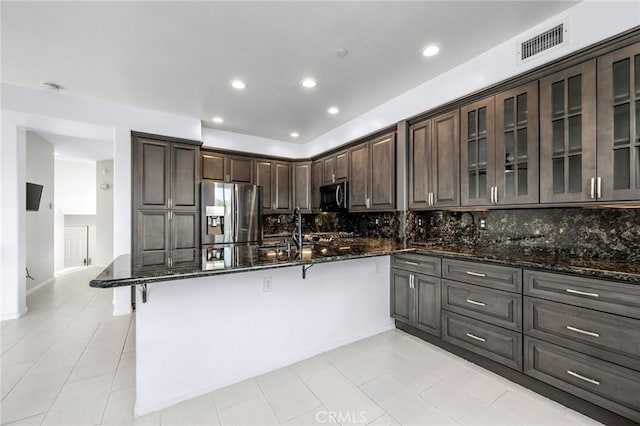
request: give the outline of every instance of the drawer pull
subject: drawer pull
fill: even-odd
[[[567,329],[575,332],[587,335],[594,337],[598,337],[600,336],[599,333],[597,333],[580,329],[575,327],[570,326],[566,326]]]
[[[486,306],[486,304],[482,302],[475,301],[471,299],[466,299],[466,302],[475,305],[482,306]]]
[[[485,343],[486,339],[481,337],[476,336],[470,333],[466,333],[467,336],[474,339]]]
[[[567,370],[567,373],[570,375],[579,379],[595,385],[600,385],[600,382],[596,380],[583,376],[570,370]]]
[[[409,265],[418,266],[418,263],[416,262],[409,261],[405,261],[405,263]]]
[[[480,277],[486,277],[486,274],[483,273],[479,273],[471,271],[466,271],[466,274],[473,276]]]
[[[581,291],[568,288],[567,287],[566,292],[570,293],[575,294],[586,296],[595,297],[599,297],[599,295],[598,293],[594,293],[586,292]]]

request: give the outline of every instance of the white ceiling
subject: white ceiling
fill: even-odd
[[[12,2],[2,1],[1,77],[4,82],[34,87],[43,81],[53,81],[65,87],[68,93],[198,118],[207,126],[281,140],[307,142],[394,97],[518,34],[532,26],[574,5],[576,1],[528,1],[312,2],[56,2]],[[422,57],[421,50],[430,43],[441,45],[441,53],[433,58]],[[304,90],[298,83],[305,76],[317,78],[318,86],[311,90]],[[229,81],[235,78],[246,80],[247,88],[242,92],[230,88]],[[339,115],[329,115],[326,111],[331,104],[340,107]],[[210,120],[214,116],[224,117],[225,124],[215,126]],[[341,58],[336,53],[342,47],[349,52]],[[296,141],[288,135],[293,131],[301,133]]]
[[[109,140],[95,139],[91,139],[61,135],[37,131],[33,131],[54,146],[54,151],[55,159],[59,160],[80,161],[88,161],[92,162],[111,159],[114,159],[113,146],[113,142]]]

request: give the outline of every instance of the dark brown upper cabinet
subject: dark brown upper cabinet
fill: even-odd
[[[369,199],[368,195],[370,190],[369,188],[370,184],[369,179],[370,147],[368,142],[349,149],[350,172],[349,189],[349,212],[366,211],[369,207]]]
[[[323,167],[324,163],[322,159],[313,161],[312,166],[311,193],[311,207],[313,212],[317,213],[321,211],[320,206],[321,202],[320,195],[320,187],[323,183]]]
[[[461,108],[461,147],[460,151],[461,167],[461,206],[486,206],[494,204],[495,170],[495,162],[494,97],[490,97]]]
[[[553,74],[540,80],[540,203],[575,202],[595,201],[597,196],[596,155],[596,60],[594,59]]]
[[[226,154],[213,151],[206,151],[202,150],[202,178],[206,180],[213,180],[223,182],[241,183],[254,184],[254,159],[250,157],[232,154]]]
[[[461,108],[462,123],[461,158],[461,205],[466,206],[512,205],[537,203],[539,199],[538,153],[539,149],[538,118],[538,81],[530,83],[498,94]]]
[[[287,162],[277,161],[265,159],[258,159],[256,162],[256,185],[263,186],[263,212],[268,214],[273,213],[291,213],[292,209],[291,182],[291,164]]]
[[[366,211],[390,211],[395,210],[395,133],[391,133],[358,145],[349,150],[349,212]]]
[[[132,223],[132,263],[134,267],[144,267],[163,266],[176,267],[188,263],[197,263],[199,256],[199,213],[200,153],[198,142],[188,143],[175,142],[170,138],[156,137],[132,133],[133,161],[132,195],[134,201]]]
[[[329,184],[346,180],[348,179],[349,164],[348,159],[348,150],[345,150],[323,158],[321,160],[323,164],[323,184]]]
[[[408,152],[409,160],[408,168],[409,172],[409,209],[422,209],[446,207],[454,207],[459,205],[459,118],[458,109],[411,126],[409,130],[409,148]]]
[[[495,138],[496,142],[495,149],[496,160],[495,165],[495,186],[494,195],[496,204],[530,204],[539,202],[539,140],[538,81],[496,95],[495,103],[496,113]]]
[[[597,100],[598,128],[596,197],[602,201],[640,200],[640,43],[635,44],[598,58],[597,63],[598,87]]]
[[[312,181],[312,162],[300,162],[292,164],[293,172],[293,180],[292,184],[293,188],[293,207],[300,207],[303,214],[304,213],[311,213],[312,211],[311,193],[312,187],[311,183]]]

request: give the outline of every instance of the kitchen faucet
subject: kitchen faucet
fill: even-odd
[[[301,209],[297,205],[293,211],[292,220],[297,221],[296,226],[293,232],[292,238],[298,249],[300,252],[302,249],[303,240],[302,237],[302,226]]]

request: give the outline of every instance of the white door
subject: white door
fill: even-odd
[[[86,266],[88,257],[88,228],[85,226],[65,226],[64,241],[64,266],[65,268],[77,266]]]

